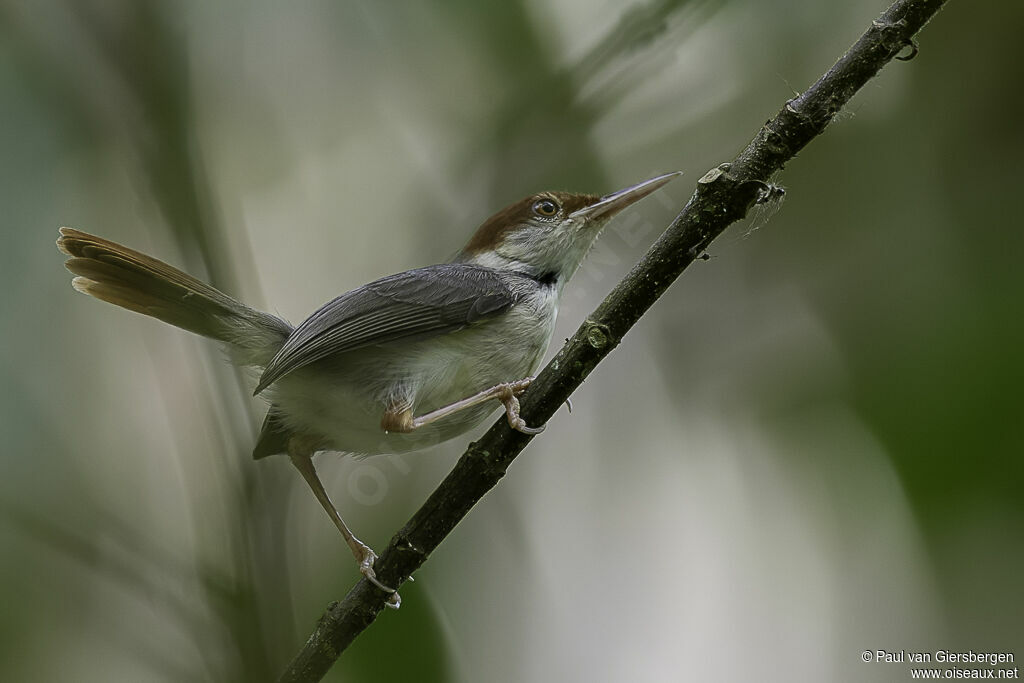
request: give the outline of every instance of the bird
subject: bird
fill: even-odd
[[[388,606],[399,606],[398,593],[375,578],[376,553],[353,534],[326,491],[312,462],[316,453],[332,451],[356,455],[396,454],[421,450],[467,433],[501,406],[511,428],[527,434],[539,433],[544,425],[529,426],[519,414],[519,397],[530,385],[551,341],[562,292],[605,226],[616,214],[681,175],[678,171],[657,176],[606,195],[549,191],[538,192],[511,204],[484,221],[452,260],[379,278],[330,300],[297,326],[249,306],[166,263],[112,241],[73,228],[61,227],[57,242],[76,291],[220,342],[233,364],[260,372],[254,392],[270,404],[252,453],[255,459],[286,454],[346,541],[363,575],[388,595]]]

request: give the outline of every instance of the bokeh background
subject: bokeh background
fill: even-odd
[[[885,7],[885,0],[637,0],[471,0],[395,3],[6,0],[0,4],[0,203],[5,246],[1,253],[0,678],[5,681],[272,681],[302,643],[328,602],[341,597],[358,577],[347,549],[285,458],[248,459],[263,408],[211,343],[76,294],[54,245],[58,225],[72,225],[148,251],[296,323],[336,294],[381,275],[450,258],[479,222],[508,202],[542,188],[605,192],[674,168],[687,175],[615,222],[567,292],[556,339],[567,337],[671,220],[706,169],[732,158],[767,118],[826,69]],[[916,60],[891,64],[779,178],[787,197],[719,238],[576,393],[572,415],[563,410],[403,591],[403,609],[385,613],[330,672],[333,681],[908,680],[909,665],[862,663],[863,649],[1012,651],[1023,657],[1024,456],[1024,239],[1017,202],[1024,179],[1024,64],[1018,48],[1024,3],[958,1],[925,28]],[[322,454],[318,466],[346,518],[368,543],[380,549],[452,466],[468,438],[422,454],[360,461]]]

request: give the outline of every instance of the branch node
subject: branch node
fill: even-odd
[[[872,21],[872,27],[881,33],[880,43],[889,51],[891,55],[902,51],[906,46],[910,45],[914,48],[912,53],[906,58],[908,59],[916,55],[916,47],[911,38],[907,33],[909,26],[905,18],[902,18],[895,22],[879,19]]]
[[[611,341],[611,333],[607,326],[588,319],[586,322],[585,338],[588,344],[596,350],[600,350],[606,347]]]
[[[415,554],[421,558],[421,563],[427,559],[428,553],[416,544],[405,534],[403,529],[393,539],[392,544],[397,551]],[[405,577],[405,579],[411,579],[411,577]]]
[[[798,105],[802,104],[801,98],[794,98],[787,101],[783,111],[795,119],[797,125],[809,128],[816,131],[820,130],[822,126],[816,124],[813,116],[801,110]],[[782,137],[771,125],[776,123],[776,121],[771,121],[765,125],[765,129],[771,134],[777,136],[782,140]],[[788,153],[788,144],[786,150]]]
[[[705,173],[697,182],[703,185],[709,185],[718,181],[729,174],[728,173],[731,169],[731,163],[725,162]]]
[[[329,602],[324,612],[321,616],[317,623],[317,627],[320,627],[328,617],[331,612],[339,606],[340,602],[336,600],[332,600],[334,601]]]
[[[919,48],[917,42],[913,38],[909,38],[903,47],[910,47],[911,49],[909,53],[905,55],[899,55],[895,57],[896,60],[905,62],[913,59],[919,54]]]

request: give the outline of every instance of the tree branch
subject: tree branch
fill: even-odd
[[[764,125],[734,161],[712,170],[699,180],[694,195],[640,262],[623,279],[540,374],[522,399],[522,414],[529,424],[544,424],[680,274],[729,225],[743,218],[754,204],[773,200],[780,191],[768,184],[769,179],[825,128],[859,89],[893,58],[908,59],[917,53],[913,37],[938,11],[947,0],[897,0],[819,80],[797,97],[789,101],[773,119]],[[471,443],[459,462],[407,524],[398,531],[374,567],[379,580],[388,585],[400,587],[487,491],[497,484],[513,460],[533,438],[511,430],[502,418],[477,442]],[[318,682],[349,644],[372,623],[383,607],[386,595],[363,578],[340,602],[331,603],[307,642],[279,679],[279,683]]]

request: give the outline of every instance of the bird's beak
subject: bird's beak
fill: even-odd
[[[647,196],[682,174],[682,171],[676,171],[655,177],[602,197],[596,202],[573,212],[569,217],[589,220],[600,217],[610,218],[623,209]]]

